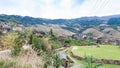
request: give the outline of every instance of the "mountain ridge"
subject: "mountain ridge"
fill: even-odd
[[[103,32],[101,31],[107,28],[111,28],[114,29],[117,34],[114,35],[116,35],[120,32],[118,27],[120,27],[120,15],[116,15],[104,16],[100,17],[96,16],[89,17],[85,17],[70,19],[52,19],[40,18],[36,18],[27,16],[11,15],[7,15],[4,14],[0,15],[0,22],[7,22],[5,23],[9,22],[8,23],[12,22],[13,23],[22,24],[26,26],[39,24],[40,25],[41,25],[55,24],[55,25],[57,24],[58,25],[63,29],[65,29],[75,33],[82,33],[86,30],[88,30],[88,34],[91,32],[89,28],[93,28],[98,30],[95,32],[95,36],[99,35],[97,34],[99,33]],[[112,32],[114,32],[113,30]],[[93,32],[93,29],[92,30]]]

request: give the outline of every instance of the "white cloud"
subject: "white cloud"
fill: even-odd
[[[92,15],[100,16],[116,14],[120,14],[120,6],[119,8],[120,4],[119,5],[120,1],[120,0],[80,0],[82,1],[78,0],[0,0],[0,14],[13,14],[25,16],[41,17],[44,18],[53,18],[51,19],[58,18],[75,18],[85,16],[94,16]]]

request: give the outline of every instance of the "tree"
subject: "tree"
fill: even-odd
[[[54,33],[52,27],[50,30],[50,39],[52,40],[56,40],[57,39]]]
[[[55,68],[59,68],[59,67],[61,64],[61,60],[59,54],[54,54],[53,59],[53,65]]]
[[[31,37],[31,42],[34,47],[38,49],[41,49],[40,44],[40,39],[35,35],[31,35],[30,39]]]
[[[108,24],[113,26],[113,25],[117,26],[120,25],[120,17],[116,18],[111,18],[108,20]]]
[[[19,33],[19,37],[16,38],[14,42],[12,53],[13,56],[18,56],[20,53],[22,45],[24,41],[20,34]]]
[[[30,39],[31,37],[31,43],[33,47],[38,48],[36,49],[42,51],[40,50],[45,51],[47,51],[47,48],[50,47],[46,45],[50,45],[47,43],[49,42],[45,40],[40,38],[39,37],[35,35],[31,35]]]
[[[4,50],[5,49],[9,49],[13,48],[13,46],[15,42],[16,38],[20,37],[19,36],[18,33],[12,32],[10,33],[8,33],[8,34],[1,37],[1,42],[3,45]]]
[[[54,36],[54,33],[52,27],[50,30],[50,35],[53,36]]]
[[[32,37],[32,30],[26,29],[23,31],[23,33],[25,36],[25,41],[26,39],[28,43],[32,44],[32,39],[31,41]]]
[[[32,37],[33,39],[32,35],[33,37],[32,33],[29,38],[31,38],[29,40],[29,44],[32,44]]]
[[[12,49],[12,55],[15,55],[16,56],[17,54],[18,56],[21,50],[22,45],[24,41],[20,33],[16,32],[9,32],[11,33],[6,34],[8,35],[2,36],[1,41],[3,45],[4,50],[5,49]]]

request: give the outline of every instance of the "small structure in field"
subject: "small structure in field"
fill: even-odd
[[[73,38],[79,40],[86,40],[88,38],[87,35],[83,34],[76,34],[72,35]]]
[[[68,68],[69,64],[69,60],[68,60],[66,55],[64,54],[60,54],[60,57],[62,61],[62,65],[64,68]]]

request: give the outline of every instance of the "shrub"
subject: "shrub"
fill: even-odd
[[[20,53],[22,45],[24,41],[22,37],[21,36],[20,34],[14,41],[12,53],[13,56],[18,56]]]
[[[32,35],[32,45],[38,49],[40,49],[40,41],[39,43],[40,39],[35,35]]]
[[[12,33],[8,33],[7,35],[2,36],[1,40],[2,38],[1,42],[3,45],[4,49],[11,49],[13,46],[15,42],[16,38],[20,37],[19,36],[19,34],[14,32],[10,32]]]
[[[59,66],[60,66],[62,62],[60,58],[60,55],[58,54],[54,54],[53,59],[53,65],[55,68],[59,68]]]
[[[95,63],[94,60],[92,56],[86,56],[86,54],[84,60],[85,58],[85,62],[87,62],[86,68],[97,68],[103,66],[103,64],[101,63]],[[93,63],[94,63],[96,64],[94,66]]]
[[[45,61],[44,66],[45,68],[51,65],[52,56],[51,58],[50,55],[48,52],[43,52],[42,55],[43,61]]]
[[[14,64],[13,66],[14,63],[12,61],[8,61],[0,60],[0,68],[13,68]]]
[[[20,53],[21,49],[18,45],[14,45],[14,49],[12,51],[12,56],[18,56]]]
[[[45,62],[43,68],[48,68],[47,62],[46,64]]]
[[[53,41],[51,42],[52,44],[52,49],[56,49],[61,47],[63,45],[58,41]]]
[[[1,60],[0,63],[0,68],[3,68],[4,64],[4,61]]]

